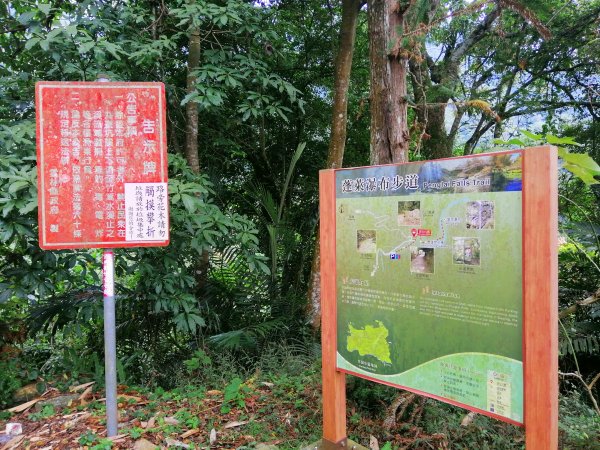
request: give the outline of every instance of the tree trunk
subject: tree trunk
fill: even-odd
[[[370,95],[371,129],[370,149],[371,153],[370,160],[372,165],[404,162],[408,161],[409,133],[407,115],[407,60],[401,53],[398,30],[405,29],[405,10],[400,9],[398,2],[394,0],[368,0],[368,6],[370,77],[371,86]]]
[[[455,133],[449,133],[446,128],[446,113],[447,104],[451,97],[447,92],[451,92],[451,84],[458,78],[452,68],[443,67],[445,76],[442,76],[440,66],[430,67],[426,60],[419,63],[411,60],[410,69],[416,107],[416,117],[419,129],[424,131],[421,136],[422,153],[425,159],[434,159],[451,157]],[[443,85],[444,89],[436,88],[432,79],[433,77],[438,86]],[[421,52],[426,55],[426,50],[423,45]]]
[[[186,134],[185,157],[192,170],[196,173],[200,173],[200,165],[198,139],[198,122],[199,116],[197,103],[193,100],[186,103]],[[187,93],[192,93],[196,88],[196,76],[194,72],[199,66],[201,53],[200,29],[196,28],[191,31],[189,41],[189,51],[187,65],[187,78],[186,87]],[[207,250],[203,251],[200,259],[197,263],[196,275],[197,285],[197,291],[201,294],[206,283],[206,275],[209,263],[209,254]]]
[[[356,32],[358,14],[363,0],[342,0],[342,18],[340,34],[340,43],[335,64],[334,95],[331,128],[331,133],[326,168],[338,168],[342,166],[347,130],[347,120],[348,92]],[[319,230],[317,226],[317,239],[311,269],[308,291],[308,299],[309,315],[315,328],[319,328],[320,322],[320,249]]]
[[[192,100],[186,104],[186,117],[187,121],[186,128],[186,138],[185,155],[188,163],[194,172],[199,173],[200,169],[198,142],[198,108],[197,103]],[[194,71],[198,68],[199,64],[201,51],[200,30],[196,28],[192,30],[189,40],[189,50],[187,66],[187,93],[192,93],[195,89],[196,78]]]
[[[435,159],[452,157],[454,139],[451,139],[446,127],[446,116],[445,114],[447,106],[448,98],[437,97],[432,103],[434,104],[427,106],[427,123],[426,132],[429,137],[423,144],[423,153],[426,159]]]

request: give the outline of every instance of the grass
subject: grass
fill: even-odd
[[[0,420],[0,429],[9,421],[23,422],[26,439],[23,448],[35,441],[37,446],[61,445],[67,448],[87,447],[98,450],[108,448],[132,448],[135,441],[144,438],[157,445],[166,445],[173,440],[183,442],[193,448],[209,447],[211,430],[217,432],[217,441],[211,448],[252,449],[259,443],[273,444],[282,449],[295,449],[316,441],[321,437],[320,363],[307,353],[291,353],[284,348],[265,350],[262,357],[250,364],[242,357],[230,354],[192,355],[196,360],[182,366],[177,387],[171,389],[124,386],[119,387],[120,433],[127,436],[116,442],[107,441],[104,432],[105,411],[102,390],[97,391],[88,401],[75,403],[66,409],[43,408],[39,413],[27,412]],[[381,449],[391,450],[400,449],[524,449],[524,429],[479,415],[467,427],[460,424],[468,411],[433,400],[415,397],[404,410],[391,414],[390,406],[401,391],[349,376],[348,381],[347,421],[349,438],[368,447],[370,435],[377,439]],[[586,403],[585,397],[572,393],[561,397],[560,436],[562,449],[581,449],[600,450],[600,419]],[[62,436],[59,443],[50,444],[52,436]],[[35,435],[40,428],[48,431],[43,435]]]

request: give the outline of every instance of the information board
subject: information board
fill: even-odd
[[[36,85],[37,145],[39,208],[39,246],[44,249],[132,247],[169,245],[165,97],[164,85],[160,83],[41,82]]]
[[[443,160],[340,170],[335,171],[336,209],[337,369],[382,383],[404,388],[518,424],[523,424],[522,195],[523,153],[515,151]]]

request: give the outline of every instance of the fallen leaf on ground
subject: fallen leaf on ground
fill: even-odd
[[[81,401],[86,400],[90,397],[91,397],[92,390],[92,386],[88,386],[84,391],[79,397],[78,399]]]
[[[133,399],[137,401],[140,401],[141,399],[140,397],[126,394],[118,394],[117,398],[120,399]]]
[[[166,438],[166,441],[167,445],[172,446],[179,447],[187,449],[191,448],[189,447],[191,446],[180,441],[172,439],[173,438]]]
[[[461,424],[462,427],[466,427],[470,425],[473,421],[477,415],[477,413],[475,412],[470,412],[462,419]]]
[[[170,416],[171,417],[165,417],[164,420],[165,423],[171,425],[177,425],[180,423],[179,420],[174,417]]]
[[[223,429],[227,429],[241,426],[248,423],[248,421],[233,421],[226,423],[223,427]]]
[[[200,429],[196,428],[189,430],[181,435],[180,436],[181,439],[185,439],[194,435],[198,434],[200,431]]]
[[[129,433],[125,433],[117,435],[109,437],[108,436],[108,440],[115,442],[121,441],[125,438],[129,436]]]
[[[30,408],[34,405],[39,401],[41,400],[41,398],[37,398],[37,399],[32,400],[22,404],[9,409],[7,410],[10,412],[15,413],[19,413],[25,411]]]
[[[210,445],[213,445],[217,440],[217,433],[215,429],[211,429],[209,440]]]
[[[25,435],[18,435],[20,436],[16,436],[6,443],[2,448],[2,450],[10,450],[18,448],[18,447],[21,442],[25,437]]]
[[[76,392],[87,389],[89,387],[95,384],[97,382],[93,381],[91,382],[90,382],[82,384],[75,386],[71,386],[69,389],[70,392]]]
[[[82,413],[84,414],[79,414],[78,416],[73,418],[73,419],[68,421],[63,424],[64,428],[67,429],[72,427],[78,423],[80,421],[86,419],[91,416],[91,414],[86,412]]]
[[[372,450],[378,450],[380,449],[378,441],[376,437],[372,435],[370,437],[370,441],[369,448]]]
[[[149,441],[149,440],[143,438],[138,440],[134,443],[133,450],[155,450],[158,446]]]

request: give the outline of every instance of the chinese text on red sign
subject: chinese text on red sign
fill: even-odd
[[[160,83],[99,83],[77,82],[41,82],[36,85],[36,106],[37,114],[40,246],[44,249],[148,246],[167,245],[169,240],[165,111],[164,85]]]

